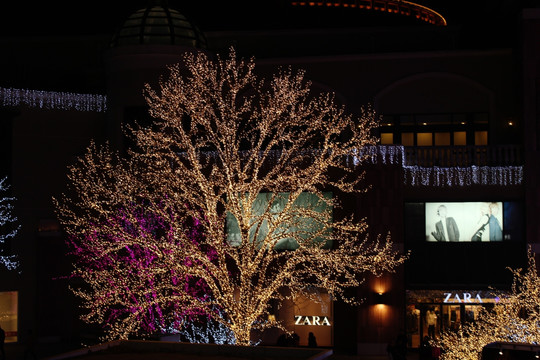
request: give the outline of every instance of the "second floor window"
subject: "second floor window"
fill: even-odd
[[[380,143],[383,145],[389,145],[394,144],[408,146],[445,146],[488,145],[488,131],[489,117],[487,113],[445,113],[443,114],[387,114],[383,115],[379,130],[380,132]]]

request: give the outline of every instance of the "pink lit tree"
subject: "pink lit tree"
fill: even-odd
[[[107,339],[126,338],[143,330],[154,330],[147,324],[186,326],[186,315],[198,314],[230,331],[237,345],[252,345],[253,331],[276,327],[286,330],[272,315],[274,310],[271,305],[301,296],[320,302],[313,289],[324,289],[333,298],[357,304],[361,299],[346,297],[345,291],[362,283],[366,273],[378,274],[394,270],[404,262],[407,256],[395,250],[389,237],[369,236],[364,219],[356,219],[351,208],[345,208],[339,199],[364,192],[362,165],[364,147],[373,145],[375,140],[370,135],[376,116],[368,108],[357,119],[335,104],[333,94],[312,94],[302,71],[282,70],[267,80],[255,75],[255,60],[238,59],[232,49],[228,58],[211,60],[204,54],[186,54],[183,64],[170,67],[170,76],[160,82],[159,92],[147,86],[144,91],[154,123],[146,128],[135,126],[128,131],[135,144],[123,158],[107,146],[90,145],[87,152],[69,171],[70,192],[55,200],[59,219],[73,240],[80,260],[75,266],[74,274],[84,279],[84,286],[75,290],[88,311],[84,318],[87,322],[108,323]],[[334,210],[342,208],[344,216],[335,216]]]
[[[75,268],[70,278],[92,285],[94,289],[92,306],[96,306],[101,311],[91,312],[82,318],[87,321],[102,324],[106,330],[118,323],[133,324],[134,328],[127,326],[122,328],[125,334],[118,334],[122,337],[129,335],[143,335],[172,332],[177,333],[185,324],[210,318],[201,307],[178,303],[179,292],[184,292],[202,302],[208,301],[209,289],[204,280],[185,273],[178,273],[175,268],[167,267],[151,248],[138,244],[116,247],[121,244],[126,236],[149,239],[153,242],[164,241],[170,246],[183,246],[175,239],[173,229],[162,216],[146,212],[143,205],[131,205],[128,209],[118,209],[118,215],[102,223],[97,224],[80,238],[70,237],[68,243],[76,260]],[[215,250],[205,245],[199,219],[186,217],[184,227],[185,234],[202,252],[206,252],[209,260],[215,259]],[[191,258],[184,258],[184,264],[190,266],[197,265]],[[85,290],[74,289],[75,293],[85,299]],[[126,277],[138,280],[126,283]],[[100,277],[104,274],[108,274],[107,280]]]

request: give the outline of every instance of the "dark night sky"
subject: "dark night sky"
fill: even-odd
[[[0,9],[3,15],[0,24],[3,36],[56,35],[60,34],[87,35],[105,33],[112,33],[129,14],[138,9],[146,7],[148,1],[144,0],[124,1],[96,0],[84,2],[72,1],[51,1],[29,2],[12,0]],[[326,9],[321,18],[300,8],[292,9],[289,5],[289,0],[216,0],[212,1],[198,0],[191,1],[181,0],[168,0],[169,6],[180,11],[197,24],[203,31],[241,29],[281,28],[302,27],[355,26],[362,25],[357,9],[347,9],[347,13]],[[536,0],[418,0],[443,14],[450,25],[466,26],[480,32],[485,32],[489,29],[500,30],[515,23],[521,8],[539,6]]]

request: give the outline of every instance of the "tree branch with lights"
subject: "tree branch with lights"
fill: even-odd
[[[20,266],[16,255],[11,254],[8,249],[9,245],[8,244],[16,235],[20,227],[16,225],[17,219],[13,212],[14,208],[12,203],[16,198],[1,195],[6,192],[9,188],[6,182],[7,178],[0,179],[0,265],[9,270],[15,270]]]
[[[534,254],[529,247],[527,269],[510,269],[513,274],[513,282],[509,292],[492,290],[494,297],[499,300],[490,308],[482,308],[474,322],[467,322],[457,330],[443,332],[440,338],[434,341],[435,345],[441,348],[441,360],[479,360],[484,346],[493,342],[509,342],[535,344],[540,344],[540,280],[538,276]]]
[[[187,54],[183,63],[170,67],[170,77],[161,80],[157,90],[146,85],[145,94],[153,122],[150,127],[132,126],[127,132],[135,143],[125,158],[106,146],[92,144],[69,173],[70,192],[55,200],[59,218],[69,234],[75,250],[81,250],[72,275],[83,280],[84,285],[74,290],[84,300],[85,321],[106,324],[109,339],[127,337],[150,329],[141,325],[142,318],[160,308],[165,323],[175,323],[178,328],[187,324],[191,313],[203,314],[231,331],[237,345],[250,345],[253,331],[276,327],[285,330],[279,321],[271,320],[271,305],[302,295],[317,301],[313,288],[323,288],[334,298],[357,304],[359,300],[345,296],[345,289],[359,286],[364,280],[363,274],[393,271],[404,262],[407,256],[395,250],[389,237],[369,236],[365,220],[355,218],[354,209],[344,207],[340,200],[366,191],[361,168],[364,147],[375,145],[370,133],[376,122],[374,112],[365,108],[357,119],[346,113],[344,107],[335,104],[333,93],[313,94],[304,72],[281,69],[268,80],[255,75],[255,61],[237,58],[232,49],[227,58],[210,59],[204,54]],[[190,285],[193,291],[184,291],[186,279],[199,285]],[[111,317],[111,309],[123,311],[121,317]],[[190,230],[194,221],[197,225],[197,241]],[[159,226],[148,227],[145,222],[150,219]]]

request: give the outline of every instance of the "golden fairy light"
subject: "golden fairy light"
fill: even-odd
[[[433,344],[441,348],[440,360],[478,360],[485,345],[494,342],[509,342],[535,344],[540,344],[540,279],[537,272],[534,254],[529,247],[528,256],[528,266],[526,270],[518,269],[510,269],[514,276],[512,285],[509,292],[493,290],[493,294],[498,301],[494,303],[493,308],[483,308],[474,322],[467,322],[457,330],[443,332],[440,339],[436,340]]]
[[[345,297],[345,289],[358,286],[364,281],[362,274],[392,271],[404,262],[407,256],[394,250],[389,237],[368,238],[366,221],[354,218],[354,209],[344,209],[339,200],[364,192],[361,149],[376,144],[370,133],[375,124],[373,111],[365,108],[357,119],[336,105],[332,94],[312,94],[303,72],[282,69],[268,80],[256,77],[254,60],[238,59],[232,49],[228,58],[211,60],[204,54],[187,54],[182,65],[170,66],[170,76],[160,82],[158,91],[146,85],[145,94],[154,123],[146,128],[134,126],[128,130],[136,145],[124,159],[107,147],[93,144],[69,173],[70,193],[55,201],[59,217],[73,240],[85,248],[86,263],[75,265],[74,275],[83,279],[86,285],[74,290],[84,301],[85,321],[108,325],[108,338],[126,338],[141,331],[140,315],[150,313],[172,322],[169,312],[199,311],[230,330],[239,346],[250,344],[252,331],[275,327],[286,330],[272,315],[276,305],[300,295],[318,301],[312,289],[323,288],[334,298],[354,303],[360,300]],[[205,294],[183,291],[177,280],[181,275],[204,285]],[[204,240],[194,241],[186,225],[187,219],[196,219]],[[159,230],[148,230],[149,218],[143,212],[160,224]],[[87,264],[97,259],[107,264],[89,270]],[[111,317],[111,311],[129,308],[121,317]],[[344,160],[355,155],[354,166]],[[120,257],[126,261],[115,265],[114,261]],[[185,319],[176,326],[185,326]]]

